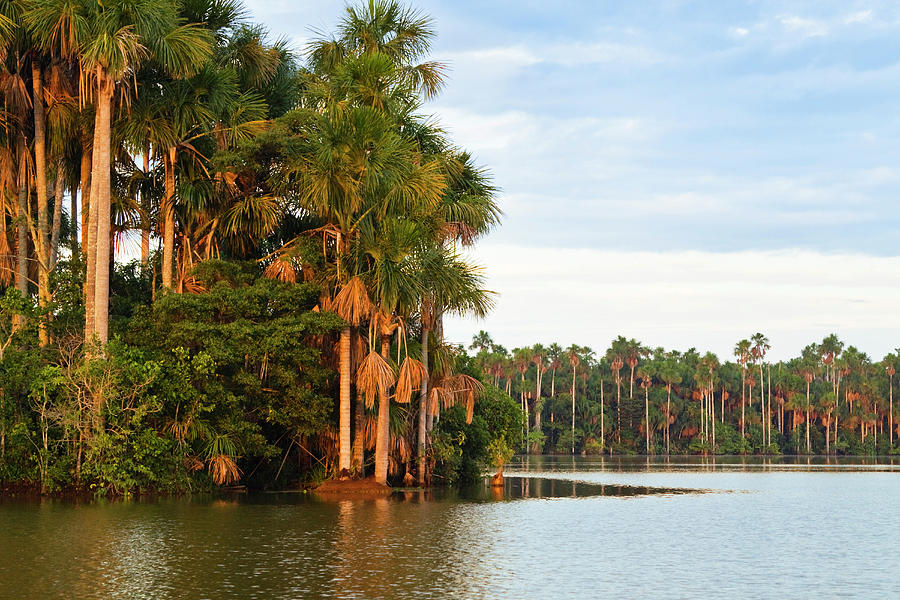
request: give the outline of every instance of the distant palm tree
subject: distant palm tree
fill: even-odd
[[[652,374],[649,365],[638,372],[638,376],[641,380],[641,386],[645,392],[645,419],[644,423],[645,429],[645,450],[648,455],[650,454],[650,433],[651,429],[649,407],[649,390],[652,384]]]
[[[745,392],[747,364],[751,356],[751,341],[744,339],[737,343],[734,349],[734,354],[741,369],[741,436],[746,438],[745,431],[745,406],[746,402],[744,393]]]
[[[893,446],[893,399],[893,388],[892,379],[896,372],[895,366],[895,362],[897,358],[897,354],[888,354],[882,362],[889,377],[889,407],[888,411],[889,427],[890,445]]]
[[[810,399],[810,387],[815,375],[814,367],[808,364],[801,367],[801,375],[806,383],[806,436],[807,454],[811,454],[810,425],[810,410],[811,406]]]
[[[575,345],[571,345],[567,351],[570,364],[572,367],[572,376],[571,399],[572,403],[571,412],[571,454],[574,455],[575,435],[575,413],[576,391],[576,370],[580,361],[579,354],[580,348]]]
[[[753,345],[751,350],[751,354],[758,365],[760,380],[760,389],[761,409],[763,432],[763,445],[768,446],[771,442],[771,433],[768,425],[770,420],[765,400],[764,392],[765,386],[764,384],[763,365],[766,353],[771,347],[768,338],[761,333],[757,333],[752,336],[751,341]]]

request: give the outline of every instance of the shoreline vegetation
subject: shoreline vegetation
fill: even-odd
[[[494,386],[517,398],[524,416],[522,450],[535,454],[644,455],[692,454],[703,455],[891,456],[900,454],[900,415],[893,399],[894,378],[900,358],[900,349],[877,361],[832,334],[805,347],[797,358],[778,361],[766,360],[771,344],[761,332],[735,343],[732,360],[721,361],[715,354],[651,348],[634,339],[618,336],[600,356],[590,348],[574,345],[564,348],[556,343],[508,350],[494,342],[483,330],[472,339],[473,360]]]

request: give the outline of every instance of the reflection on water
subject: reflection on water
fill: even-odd
[[[516,456],[506,468],[510,473],[594,471],[625,472],[666,472],[679,471],[694,472],[739,471],[753,472],[762,471],[824,471],[839,470],[862,471],[891,471],[900,470],[900,458],[891,456],[879,457],[792,456],[765,457],[751,456],[616,456],[609,457],[550,456]]]
[[[486,484],[464,490],[459,494],[460,499],[479,501],[494,500],[492,501],[562,498],[586,498],[598,496],[633,497],[652,495],[668,495],[702,493],[710,490],[682,488],[641,486],[611,483],[594,483],[582,481],[540,477],[520,477],[507,475],[502,487],[492,487]]]
[[[900,480],[891,461],[814,460],[678,459],[530,458],[515,461],[502,488],[492,489],[487,484],[464,490],[406,490],[378,500],[328,502],[295,493],[118,503],[8,502],[0,505],[0,598],[261,598],[578,598],[602,596],[656,598],[687,597],[894,597],[898,585],[890,568],[900,557],[896,542],[900,531],[889,500],[900,494]]]

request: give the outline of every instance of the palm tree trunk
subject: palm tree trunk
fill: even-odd
[[[50,258],[50,271],[54,270],[58,261],[61,228],[62,206],[65,187],[64,166],[64,161],[58,158],[55,186],[54,211],[52,224]]]
[[[771,392],[771,364],[767,365],[768,388],[767,399],[766,426],[767,432],[768,444],[771,445],[771,422],[772,418],[771,411],[772,413],[771,404],[772,397]]]
[[[892,379],[891,375],[889,383],[889,426],[890,446],[893,447],[893,417],[892,400],[893,392]]]
[[[600,394],[601,398],[600,409],[601,431],[601,445],[605,450],[605,436],[604,413],[604,391],[603,380],[601,377],[600,382]]]
[[[646,452],[648,456],[650,453],[650,435],[649,412],[649,387],[645,387],[645,428],[646,448]]]
[[[23,297],[28,297],[28,257],[29,253],[28,242],[28,227],[27,223],[28,213],[28,190],[26,157],[27,149],[23,134],[18,139],[17,150],[18,162],[17,191],[18,195],[17,210],[17,216],[19,220],[17,228],[17,254],[16,287]]]
[[[164,158],[165,182],[165,194],[163,206],[164,227],[162,267],[162,286],[170,292],[173,288],[174,252],[175,225],[174,214],[175,182],[175,169],[176,147],[169,147]]]
[[[571,454],[574,455],[575,429],[575,408],[576,386],[576,368],[573,364],[572,398],[571,413]]]
[[[80,251],[79,246],[78,233],[79,229],[78,224],[79,213],[78,206],[78,196],[80,187],[78,183],[73,183],[70,189],[70,240],[73,259]]]
[[[428,326],[423,324],[421,335],[421,354],[425,372],[422,377],[419,399],[419,416],[417,437],[418,455],[418,477],[420,486],[425,486],[427,478],[426,469],[426,421],[427,403],[429,379],[429,330]]]
[[[141,194],[142,223],[141,232],[141,263],[142,267],[146,268],[149,262],[150,242],[150,212],[151,208],[150,203],[150,199],[146,192],[146,184]],[[149,176],[150,164],[150,146],[148,142],[144,147],[143,152],[143,167],[144,177]]]
[[[100,83],[96,101],[95,142],[93,150],[92,173],[96,195],[92,193],[97,218],[96,251],[96,271],[94,297],[94,331],[103,346],[108,341],[108,323],[110,268],[111,190],[111,113],[114,84],[102,70],[99,79]]]
[[[389,457],[390,433],[390,399],[388,393],[378,398],[378,409],[375,460],[375,482],[387,484],[387,477]],[[390,336],[381,335],[381,354],[385,361],[389,361]]]
[[[354,432],[351,461],[351,471],[354,476],[365,477],[365,468],[364,464],[365,460],[365,405],[361,392],[357,389],[355,406],[354,411]]]
[[[741,398],[742,402],[741,407],[741,436],[746,438],[745,433],[745,372],[743,368],[741,373],[742,381],[742,394]]]
[[[760,384],[761,415],[761,423],[763,431],[763,445],[767,446],[766,442],[765,429],[765,399],[764,395],[765,385],[765,380],[763,376],[763,366],[761,360],[759,364]]]
[[[351,428],[350,424],[351,416],[351,368],[350,345],[350,328],[346,327],[341,330],[339,344],[340,395],[339,400],[339,477],[343,478],[348,475],[351,467]]]
[[[811,454],[810,433],[810,423],[809,419],[810,413],[810,384],[811,383],[807,382],[807,387],[806,418],[806,432],[807,454]]]
[[[536,394],[534,424],[535,431],[541,432],[541,412],[542,408],[541,403],[541,376],[540,367],[536,366]],[[532,451],[539,454],[541,450],[539,442],[536,441],[533,445]]]
[[[98,198],[93,176],[93,152],[87,141],[83,141],[82,148],[81,172],[82,194],[82,250],[85,256],[86,274],[84,289],[85,303],[85,342],[89,341],[93,338],[94,326],[94,304],[96,269],[96,252],[97,210],[93,198]]]
[[[616,376],[617,398],[617,442],[621,444],[621,380],[617,371]]]
[[[50,301],[49,259],[50,227],[48,211],[49,205],[47,182],[46,139],[46,127],[43,97],[42,72],[38,57],[33,55],[31,63],[33,92],[32,96],[34,124],[34,161],[35,174],[34,183],[37,205],[38,225],[34,241],[35,253],[38,259],[38,303],[41,308],[47,309]],[[49,343],[49,337],[46,316],[42,316],[38,324],[40,345],[46,347]]]
[[[667,397],[666,420],[666,452],[668,456],[670,453],[670,410],[671,388],[671,383],[667,387]]]

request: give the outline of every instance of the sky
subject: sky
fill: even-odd
[[[735,342],[760,330],[771,339],[773,359],[788,358],[831,332],[878,358],[900,345],[900,252],[897,248],[900,139],[900,2],[812,2],[645,0],[638,2],[571,0],[422,0],[412,4],[433,18],[437,33],[431,56],[450,67],[446,91],[424,108],[493,175],[504,215],[502,226],[482,240],[470,256],[483,266],[488,287],[497,293],[496,308],[486,320],[449,319],[445,330],[450,341],[465,343],[481,328],[507,348],[538,343],[585,344],[601,354],[616,335],[632,336],[653,347],[708,350],[730,358]],[[300,49],[318,32],[332,31],[342,12],[344,0],[246,0],[253,18]]]

